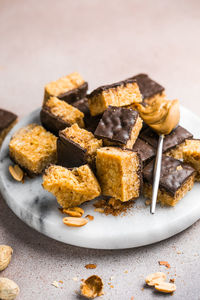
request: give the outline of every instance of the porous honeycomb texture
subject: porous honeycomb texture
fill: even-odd
[[[89,163],[94,161],[96,156],[97,149],[101,147],[102,147],[102,140],[96,139],[92,133],[84,129],[82,129],[76,124],[75,124],[70,127],[69,127],[62,131],[63,134],[69,139],[80,145],[83,148],[87,150],[87,155],[88,161]]]
[[[41,173],[48,165],[52,163],[56,163],[56,144],[57,138],[51,133],[45,130],[42,126],[35,124],[30,124],[16,132],[13,136],[10,142],[9,146],[9,150],[11,158],[18,164],[32,173],[37,174]]]
[[[124,202],[125,201],[139,197],[140,191],[140,183],[141,185],[140,176],[140,163],[139,158],[137,153],[129,150],[124,150],[119,148],[111,147],[104,147],[97,150],[96,165],[98,178],[100,183],[103,195],[110,196],[120,200]]]
[[[84,80],[78,72],[74,72],[70,74],[59,79],[55,81],[51,82],[45,86],[45,101],[51,96],[58,96],[76,88],[77,88],[82,85],[85,81]]]
[[[195,140],[196,139],[192,140],[186,140],[185,145],[183,148],[183,158],[184,162],[186,162],[192,166],[197,172],[195,180],[198,181],[200,181],[200,140]]]
[[[137,83],[133,82],[135,83],[129,83],[112,88],[103,91],[99,94],[94,96],[88,100],[89,104],[89,108],[92,116],[94,116],[102,113],[107,109],[109,105],[118,107],[123,106],[129,105],[132,103],[136,102],[140,102],[142,101],[142,97],[138,87]]]
[[[166,152],[165,153],[166,156],[169,156],[179,160],[182,159],[183,159],[183,151],[185,144],[185,142],[181,143],[180,145],[178,145],[174,148],[170,150],[169,150]]]
[[[189,177],[185,182],[176,192],[174,196],[171,195],[166,191],[159,189],[158,191],[157,202],[159,202],[162,204],[160,205],[174,206],[176,205],[178,201],[179,201],[185,196],[187,192],[191,190],[194,184],[195,176],[196,175],[193,175]],[[143,190],[144,197],[148,199],[152,199],[152,185],[145,182]]]
[[[84,120],[83,122],[84,115],[81,111],[65,102],[66,101],[59,100],[58,98],[54,97],[50,97],[50,99],[46,102],[45,106],[47,106],[50,110],[52,114],[60,118],[64,121],[70,124],[72,124],[77,123],[80,127],[84,127]]]
[[[96,178],[91,170],[88,165],[84,165],[78,168],[71,170],[60,166],[52,165],[45,171],[45,175],[43,177],[43,188],[52,193],[56,198],[58,202],[63,208],[67,208],[80,205],[83,202],[91,200],[100,195],[101,191],[99,184]]]

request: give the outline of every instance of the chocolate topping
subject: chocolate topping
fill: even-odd
[[[113,88],[117,88],[119,86],[125,86],[129,83],[136,83],[136,79],[132,78],[130,78],[119,82],[108,85],[101,86],[94,90],[88,95],[88,98],[91,98],[102,93],[102,92]]]
[[[130,138],[132,129],[134,126],[139,115],[138,112],[131,109],[120,107],[113,107],[109,106],[109,107],[104,113],[95,131],[95,136],[99,138],[105,138],[111,141],[118,142],[124,144],[128,143],[127,142]]]
[[[165,191],[171,195],[174,196],[177,191],[191,175],[193,175],[195,171],[192,167],[187,164],[184,163],[171,157],[166,157],[168,156],[163,155],[162,160],[161,172],[159,188]],[[143,173],[144,181],[148,182],[148,183],[152,184],[153,178],[154,159],[143,169]]]
[[[193,135],[188,131],[184,128],[179,125],[168,135],[165,136],[163,144],[163,152],[164,152],[173,148],[182,143],[187,139],[189,139],[193,137]],[[142,132],[141,133],[139,137],[148,143],[155,148],[157,148],[158,140],[158,136],[152,129],[148,128]]]
[[[12,123],[17,119],[17,115],[16,115],[13,113],[9,111],[2,109],[0,109],[0,132],[2,131],[11,125],[11,123]]]
[[[139,74],[129,78],[131,79],[135,79],[137,82],[141,93],[143,97],[143,100],[147,98],[151,97],[157,94],[161,94],[165,89],[159,84],[153,80],[146,74]]]
[[[139,132],[142,132],[146,130],[146,129],[150,127],[143,121],[143,125],[141,131]]]
[[[89,83],[85,82],[77,88],[71,90],[63,94],[60,94],[57,98],[66,102],[70,104],[85,97],[88,89],[88,84]]]
[[[73,106],[78,109],[82,112],[84,113],[85,117],[90,115],[90,112],[88,104],[88,99],[86,98],[82,98],[84,99],[81,99],[72,103],[72,107]]]
[[[69,168],[78,167],[84,164],[87,164],[87,160],[86,149],[82,148],[79,144],[69,139],[61,132],[59,132],[59,137],[57,141],[57,159],[58,165],[60,165]]]
[[[95,116],[91,116],[88,104],[88,100],[86,97],[84,98],[72,103],[71,105],[75,107],[80,110],[80,111],[84,113],[84,117],[85,129],[86,129],[91,132],[94,133],[100,120],[102,116],[102,114]]]
[[[139,154],[141,158],[143,165],[146,165],[150,159],[154,157],[156,154],[156,150],[150,145],[146,142],[138,138],[135,143],[132,149],[133,151],[137,151]]]
[[[101,118],[102,118],[102,114],[99,115],[94,116],[90,116],[92,115],[87,116],[84,118],[85,126],[86,129],[94,134],[95,131],[98,125]]]
[[[41,111],[40,114],[40,119],[42,124],[45,129],[49,131],[58,136],[59,129],[60,130],[62,130],[72,125],[66,122],[61,118],[52,114],[49,107],[48,106],[44,106]]]
[[[89,115],[91,116],[85,118],[84,120],[85,124],[85,129],[86,129],[94,134],[95,131],[98,125],[100,120],[101,120],[102,116],[102,113],[101,115],[93,116]]]

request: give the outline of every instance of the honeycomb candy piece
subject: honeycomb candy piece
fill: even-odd
[[[94,116],[103,113],[108,107],[109,106],[114,106],[118,107],[122,106],[126,106],[136,102],[142,102],[142,97],[140,93],[140,91],[135,79],[129,79],[123,81],[108,85],[102,86],[96,89],[90,94],[88,96],[88,100],[90,112],[92,116]]]
[[[84,80],[78,72],[74,72],[55,81],[49,83],[45,86],[44,99],[44,103],[52,96],[58,97],[60,99],[69,103],[73,103],[73,102],[83,98],[85,97],[88,87],[88,83],[84,81]]]
[[[106,196],[110,196],[120,200],[124,202],[139,197],[140,193],[141,183],[141,165],[140,158],[137,152],[134,152],[130,150],[124,150],[120,148],[114,147],[104,147],[97,150],[96,165],[97,170],[97,174],[102,190],[102,194]]]
[[[72,125],[76,122],[80,127],[84,127],[84,115],[81,111],[69,104],[55,97],[50,97],[46,103],[44,104],[40,113],[40,117],[42,125],[48,130],[57,135],[58,135],[59,130],[63,130],[63,129]]]
[[[182,153],[185,140],[187,139],[191,139],[193,136],[190,132],[181,126],[179,124],[170,134],[166,135],[163,144],[163,151],[167,156],[171,156],[177,159],[179,159],[183,158],[183,153]],[[157,149],[158,141],[158,135],[151,128],[147,127],[146,129],[142,131],[139,137],[146,142],[156,149]]]
[[[165,91],[164,87],[152,79],[146,74],[140,73],[142,74],[138,74],[132,77],[131,78],[136,80],[139,87],[140,91],[142,95],[143,101],[144,103],[151,104],[154,100],[161,99],[165,99],[166,97]]]
[[[196,170],[196,175],[195,179],[196,181],[200,181],[200,140],[198,139],[190,139],[192,140],[187,140],[186,139],[185,144],[183,147],[183,161],[189,164]]]
[[[162,160],[161,173],[160,177],[160,181],[157,200],[159,202],[163,205],[175,206],[177,202],[181,200],[189,190],[191,190],[194,184],[195,174],[195,169],[187,164],[168,156],[163,155]],[[153,173],[154,161],[153,159],[143,170],[144,187],[143,190],[144,196],[149,199],[153,198],[152,197],[152,191]]]
[[[57,138],[51,133],[45,130],[42,126],[35,124],[30,124],[18,130],[13,136],[10,141],[9,148],[9,152],[11,159],[24,169],[30,174],[40,174],[47,166],[51,164],[56,163],[56,144]]]
[[[88,165],[84,165],[78,168],[70,170],[61,166],[51,165],[47,170],[46,168],[43,178],[43,185],[44,189],[52,193],[56,198],[59,204],[64,208],[69,208],[78,206],[82,203],[93,199],[100,195],[101,189],[98,182],[96,178],[91,170]]]
[[[122,107],[113,107],[109,106],[109,107],[104,113],[94,133],[96,137],[103,139],[104,145],[116,145],[120,146],[124,148],[132,149],[133,146],[137,138],[142,127],[143,120],[139,116],[138,112],[131,109],[126,108]]]
[[[57,151],[58,163],[63,166],[71,168],[73,167],[77,167],[81,165],[89,163],[93,168],[95,164],[96,152],[98,148],[102,147],[102,140],[96,139],[92,133],[84,129],[79,128],[78,124],[73,124],[72,126],[63,130],[59,134],[59,138],[57,144]]]

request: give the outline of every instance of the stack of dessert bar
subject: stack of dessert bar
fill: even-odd
[[[165,99],[165,89],[146,74],[140,74],[116,83],[99,87],[87,95],[88,83],[76,72],[45,85],[44,100],[40,115],[42,125],[31,124],[19,130],[11,139],[9,148],[11,158],[30,174],[43,174],[43,188],[55,195],[59,204],[64,208],[73,207],[102,195],[114,198],[123,202],[137,199],[142,193],[147,199],[152,197],[152,180],[154,161],[158,140],[158,136],[141,119],[138,112],[133,108],[135,103],[141,103],[148,106],[156,99]],[[164,138],[162,166],[158,197],[158,201],[165,205],[174,206],[192,187],[195,180],[200,182],[200,140],[194,139],[192,134],[183,127],[179,126]]]

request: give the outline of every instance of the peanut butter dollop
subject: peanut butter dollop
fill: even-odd
[[[138,103],[136,105],[137,110],[138,110],[141,117],[144,121],[147,124],[155,131],[159,134],[163,134],[165,135],[170,133],[178,124],[180,119],[180,115],[179,100],[175,99],[176,100],[165,100],[157,99],[150,105],[146,106],[146,107]]]

